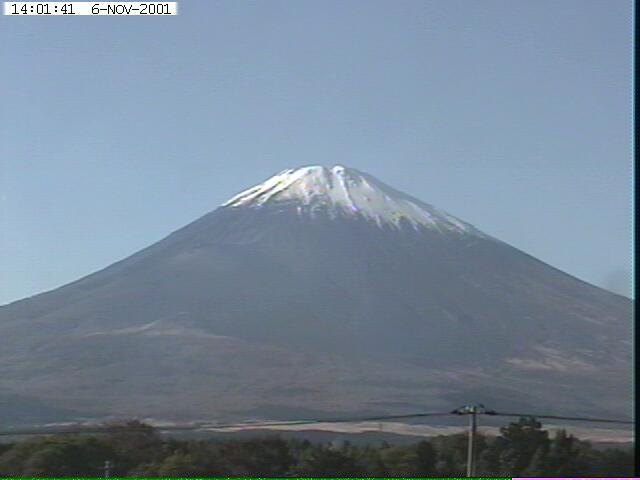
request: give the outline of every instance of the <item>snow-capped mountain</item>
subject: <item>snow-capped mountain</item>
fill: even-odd
[[[501,409],[627,417],[630,406],[631,302],[564,273],[488,235],[449,214],[394,189],[367,174],[349,168],[312,166],[283,172],[239,194],[210,213],[147,248],[100,271],[51,291],[0,308],[0,422],[50,421],[86,416],[112,415],[180,419],[298,418],[302,416],[442,410],[477,401]]]
[[[256,186],[242,192],[222,205],[228,207],[242,207],[257,208],[290,204],[295,205],[297,213],[313,215],[314,211],[322,210],[334,216],[360,216],[374,221],[380,226],[385,225],[399,229],[404,224],[417,229],[421,227],[430,229],[483,235],[470,225],[450,215],[390,187],[362,172],[337,165],[331,168],[316,166],[285,170]]]

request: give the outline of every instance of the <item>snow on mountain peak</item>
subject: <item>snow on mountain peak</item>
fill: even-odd
[[[474,234],[481,236],[485,236],[472,226],[448,214],[388,186],[371,176],[357,170],[338,165],[329,168],[322,166],[312,166],[284,170],[263,182],[240,193],[224,203],[222,207],[259,207],[285,203],[295,205],[299,213],[325,209],[332,215],[340,214],[348,216],[359,215],[373,221],[379,226],[386,224],[399,229],[404,222],[416,229],[423,227],[432,229]]]

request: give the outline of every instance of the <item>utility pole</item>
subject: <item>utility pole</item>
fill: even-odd
[[[477,414],[490,413],[492,412],[487,412],[482,404],[475,404],[462,407],[452,411],[451,413],[461,415],[470,415],[469,424],[467,462],[467,468],[466,477],[475,477],[476,461],[476,447],[475,443],[477,430]]]
[[[112,464],[110,460],[106,460],[104,464],[104,478],[109,478],[111,474],[111,470]]]
[[[470,413],[469,432],[468,440],[467,471],[467,477],[475,477],[475,440],[477,428],[477,410],[473,406]]]

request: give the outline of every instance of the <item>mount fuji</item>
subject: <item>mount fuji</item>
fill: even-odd
[[[309,415],[376,414],[450,410],[464,403],[481,402],[496,408],[564,414],[627,417],[631,406],[631,301],[570,276],[485,233],[458,218],[392,188],[369,175],[351,168],[311,166],[282,172],[230,199],[217,209],[132,256],[60,288],[0,307],[0,423],[18,424],[107,417],[148,417],[179,421],[204,419],[243,420],[248,418],[293,419]]]

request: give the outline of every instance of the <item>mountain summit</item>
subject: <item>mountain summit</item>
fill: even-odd
[[[0,308],[0,421],[5,424],[123,416],[181,420],[293,419],[308,416],[448,411],[464,403],[480,402],[502,410],[625,417],[630,408],[631,302],[566,274],[421,201],[397,191],[366,174],[339,166],[328,168],[315,166],[285,171],[235,196],[217,209],[145,249],[102,270],[57,289]]]
[[[245,207],[256,208],[286,204],[295,204],[299,214],[304,213],[311,214],[315,211],[324,210],[333,215],[351,216],[358,215],[376,222],[380,226],[384,224],[399,229],[403,224],[416,229],[420,227],[462,233],[481,234],[474,227],[452,216],[388,186],[371,176],[354,169],[337,165],[331,168],[320,166],[313,166],[285,170],[258,185],[242,192],[222,205],[229,207]]]

